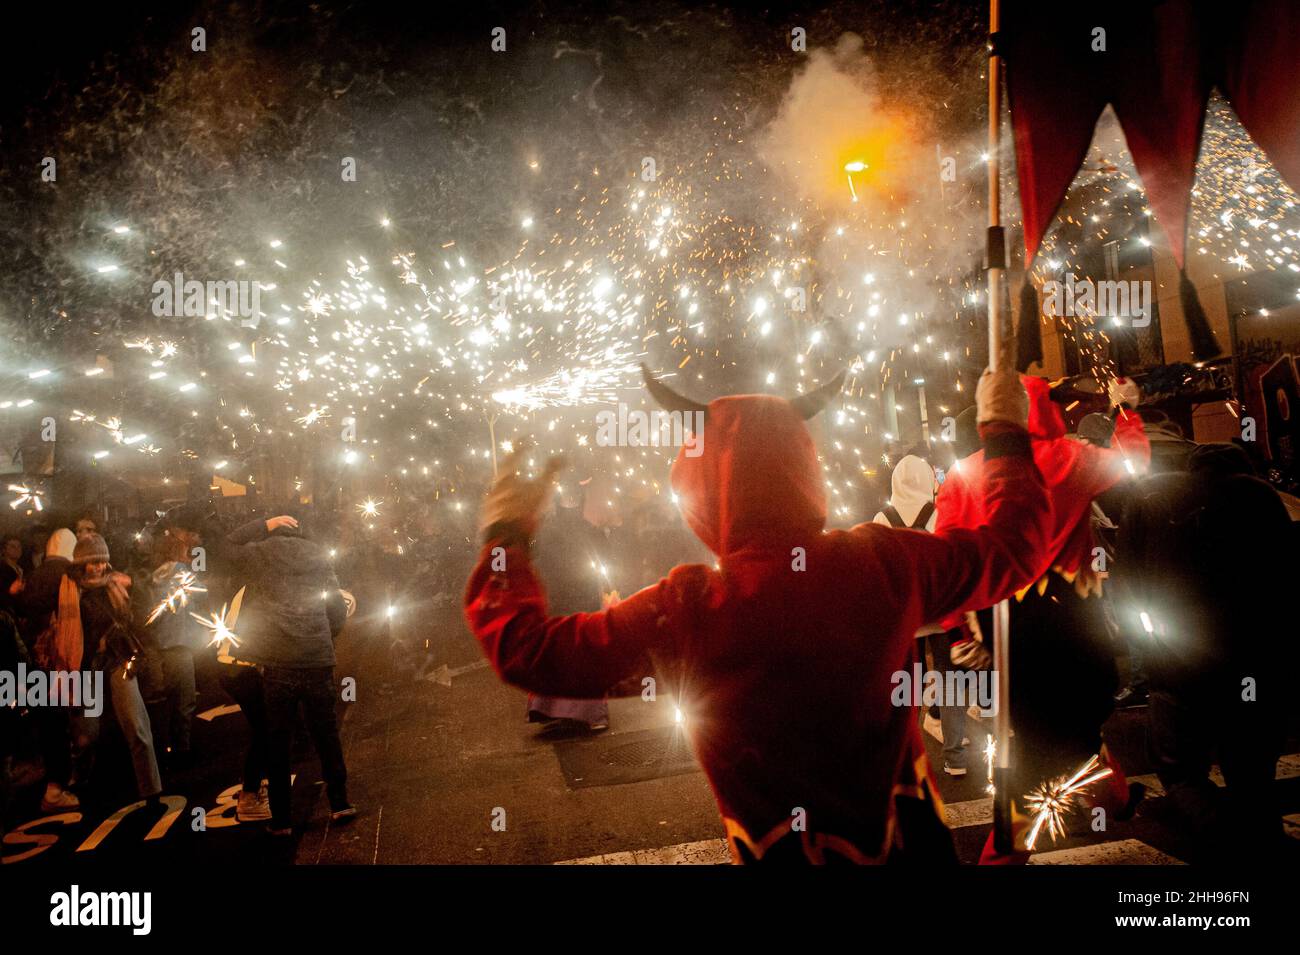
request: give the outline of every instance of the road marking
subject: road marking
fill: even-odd
[[[993,819],[993,800],[991,796],[984,798],[945,804],[944,809],[947,824],[950,829],[955,829],[973,826],[991,824]]]
[[[445,686],[452,686],[452,678],[489,666],[489,660],[481,659],[465,665],[453,668],[449,668],[447,664],[443,664],[422,678],[423,680]]]
[[[222,716],[240,712],[240,706],[237,704],[228,704],[207,710],[197,715],[198,719],[210,722],[216,718]]]
[[[680,844],[654,849],[623,851],[561,861],[555,865],[724,865],[732,862],[726,839],[713,839]]]
[[[716,839],[645,850],[622,851],[557,862],[556,865],[630,865],[729,864],[731,860],[726,840]],[[1134,838],[1033,854],[1029,864],[1087,864],[1179,865],[1186,864]],[[948,826],[951,830],[992,824],[992,797],[948,803],[944,807]],[[1276,780],[1300,777],[1300,754],[1288,754],[1279,759]],[[1149,798],[1164,796],[1164,790],[1155,774],[1128,777],[1130,782],[1139,782],[1147,786]],[[1300,813],[1283,817],[1288,834],[1300,839]],[[1219,787],[1224,785],[1220,771],[1215,766],[1210,776]]]

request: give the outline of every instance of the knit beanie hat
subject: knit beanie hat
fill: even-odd
[[[91,534],[77,541],[73,554],[73,565],[79,565],[98,562],[108,562],[110,558],[108,547],[103,537],[98,534]]]

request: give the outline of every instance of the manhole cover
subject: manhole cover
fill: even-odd
[[[675,735],[666,739],[647,739],[624,744],[613,748],[604,754],[606,762],[619,766],[634,767],[650,767],[674,757],[680,758],[682,754],[678,752],[682,747],[675,745]]]
[[[589,739],[556,742],[555,750],[569,788],[588,788],[635,782],[698,771],[698,767],[681,731],[673,726]]]

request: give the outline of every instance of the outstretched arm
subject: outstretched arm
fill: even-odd
[[[1049,497],[1032,458],[1027,432],[1000,425],[981,427],[985,446],[979,481],[973,482],[954,472],[940,492],[936,532],[917,541],[908,540],[924,607],[924,619],[949,621],[961,611],[985,608],[1015,593],[1045,573],[1053,557],[1048,551],[1051,522]],[[957,522],[961,503],[970,504],[984,519],[972,528],[967,521]]]
[[[614,684],[636,674],[651,649],[666,649],[671,643],[677,611],[676,588],[667,579],[599,612],[555,617],[549,615],[544,590],[530,558],[529,545],[562,462],[558,458],[547,462],[538,480],[528,480],[521,476],[526,449],[519,449],[502,465],[501,474],[485,502],[482,519],[485,543],[477,565],[468,582],[464,598],[466,618],[490,662],[504,680],[527,690],[550,695],[581,698],[599,697]]]
[[[678,618],[679,590],[668,578],[602,611],[550,617],[544,590],[524,544],[498,538],[487,541],[468,583],[464,600],[466,620],[501,679],[534,693],[573,698],[595,698],[628,677],[648,675],[647,660],[651,651],[670,651],[675,641],[673,621]]]

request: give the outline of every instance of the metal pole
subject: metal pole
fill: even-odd
[[[927,447],[930,445],[930,434],[928,418],[928,411],[925,388],[923,384],[918,387],[918,399],[922,437],[923,441]]]
[[[989,367],[996,371],[1005,357],[1003,344],[1010,339],[1004,324],[1009,318],[1003,311],[1001,290],[1006,261],[1006,242],[1000,219],[1000,139],[1001,99],[1000,0],[990,0],[988,83],[988,227],[986,251],[989,328]],[[993,621],[994,665],[997,671],[997,707],[994,723],[996,750],[994,773],[994,849],[1003,854],[1012,852],[1011,735],[1009,700],[1010,692],[1009,603],[1004,599],[994,609]]]

